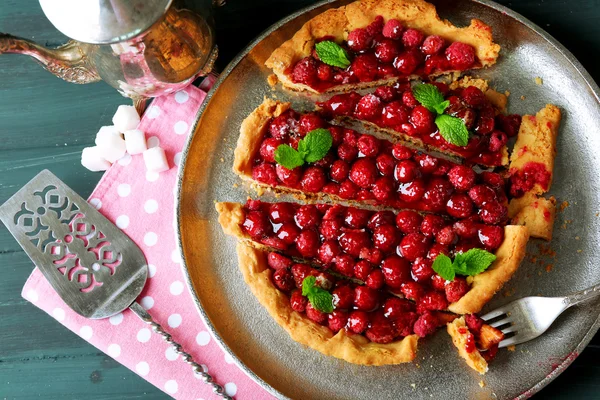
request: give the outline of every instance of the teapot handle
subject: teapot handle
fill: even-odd
[[[23,54],[31,56],[35,59],[47,70],[58,77],[66,81],[74,83],[81,84],[96,82],[101,80],[101,78],[87,55],[89,51],[93,51],[93,45],[88,45],[72,40],[61,46],[55,49],[48,49],[31,41],[0,32],[0,54],[8,53]]]

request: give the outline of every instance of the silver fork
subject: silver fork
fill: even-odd
[[[561,314],[570,307],[600,295],[600,284],[564,297],[540,297],[536,296],[526,297],[509,303],[486,314],[481,317],[486,323],[502,331],[505,336],[504,340],[499,343],[499,348],[523,343],[536,338],[544,333],[557,318]]]

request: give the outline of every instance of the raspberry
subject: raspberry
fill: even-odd
[[[427,190],[423,197],[424,206],[425,204],[427,210],[434,212],[440,212],[444,210],[446,203],[452,192],[452,188],[451,184],[447,181],[443,179],[439,178],[434,178],[429,182]]]
[[[276,270],[281,269],[286,269],[290,268],[293,264],[292,260],[284,256],[274,252],[270,252],[267,257],[268,265],[271,268]]]
[[[339,242],[343,250],[348,254],[354,257],[358,257],[362,249],[366,247],[370,247],[371,243],[370,238],[368,233],[362,230],[347,229],[339,238]]]
[[[295,264],[291,267],[291,271],[297,288],[302,288],[302,285],[305,278],[309,276],[315,276],[319,273],[309,266],[305,264]]]
[[[496,117],[496,123],[500,128],[503,131],[510,137],[513,137],[517,135],[521,124],[522,118],[521,116],[517,114],[508,115],[506,116],[501,114]]]
[[[342,285],[338,286],[332,291],[333,301],[334,307],[337,309],[349,309],[352,307],[354,300],[354,290],[351,286],[347,284]]]
[[[481,173],[481,176],[484,183],[485,183],[491,187],[497,189],[503,190],[504,186],[504,180],[502,176],[500,174],[492,172],[485,171]]]
[[[400,200],[404,201],[408,203],[415,202],[422,198],[426,190],[425,185],[423,181],[418,179],[409,183],[401,184],[398,191]]]
[[[428,214],[424,217],[420,227],[421,232],[424,236],[429,237],[433,237],[437,231],[438,231],[445,225],[445,221],[442,217],[435,215]]]
[[[402,160],[396,165],[395,170],[394,176],[397,181],[403,183],[407,183],[411,182],[420,175],[419,170],[416,163],[412,161],[408,160]]]
[[[262,201],[258,200],[248,199],[244,207],[248,210],[251,211],[262,211],[263,209],[263,205]]]
[[[378,63],[377,59],[374,54],[361,54],[356,56],[351,66],[352,71],[357,78],[362,82],[371,82],[376,78],[378,70]]]
[[[433,333],[437,330],[438,326],[438,322],[436,317],[430,312],[426,312],[422,315],[421,315],[415,323],[413,329],[415,333],[420,337],[425,337]]]
[[[398,213],[395,220],[397,226],[402,232],[406,234],[413,233],[417,233],[420,227],[423,220],[423,217],[414,211],[405,210]]]
[[[283,241],[286,245],[290,245],[295,242],[296,238],[300,233],[300,229],[292,222],[285,222],[279,229],[276,234],[278,239]]]
[[[253,238],[259,238],[270,233],[272,228],[265,214],[261,211],[251,211],[246,214],[246,217],[242,225],[243,229]]]
[[[342,160],[336,160],[332,165],[330,169],[330,178],[339,183],[347,179],[350,169],[347,163]]]
[[[327,125],[323,119],[319,116],[315,114],[310,113],[304,114],[299,118],[298,128],[298,132],[301,136],[305,136],[309,132],[319,128],[325,128]]]
[[[274,118],[271,122],[269,126],[269,132],[272,137],[278,139],[284,139],[290,134],[291,128],[289,123],[288,116],[282,114]]]
[[[446,297],[449,303],[453,303],[458,301],[470,290],[470,286],[469,286],[464,278],[459,277],[455,277],[455,279],[446,285],[445,288]]]
[[[380,61],[385,63],[389,63],[393,62],[396,57],[399,53],[398,45],[396,41],[389,39],[385,39],[378,43],[375,47],[375,55]]]
[[[472,188],[474,186],[476,179],[476,175],[474,171],[468,167],[460,165],[456,165],[448,173],[448,178],[450,182],[458,191],[465,192]]]
[[[502,204],[495,201],[484,203],[479,212],[479,216],[484,223],[492,225],[499,224],[506,220],[507,216],[507,208]]]
[[[411,270],[413,279],[421,283],[429,281],[435,273],[432,267],[432,260],[424,258],[418,258],[412,265]]]
[[[421,104],[416,100],[412,91],[408,90],[404,92],[402,96],[402,100],[405,105],[410,108],[413,108]]]
[[[437,292],[433,291],[424,295],[417,303],[417,312],[421,314],[426,311],[430,311],[443,310],[448,307],[448,302],[444,294]]]
[[[319,246],[319,239],[318,235],[315,231],[311,230],[303,230],[297,238],[296,242],[296,246],[298,250],[303,257],[315,257],[317,254]]]
[[[429,55],[433,55],[439,53],[445,44],[444,39],[439,36],[435,35],[431,35],[426,37],[422,45],[421,50],[424,54]]]
[[[252,178],[257,181],[273,186],[277,185],[277,175],[275,166],[273,164],[263,163],[256,166],[252,168]]]
[[[401,290],[402,294],[409,300],[417,301],[423,296],[425,292],[422,286],[415,282],[407,282],[402,285]]]
[[[383,36],[387,38],[394,39],[399,39],[402,37],[403,27],[400,21],[395,19],[391,19],[386,22],[383,28]]]
[[[261,144],[259,152],[262,158],[266,161],[271,163],[275,163],[274,154],[275,151],[279,145],[283,144],[282,141],[274,138],[267,138]]]
[[[355,296],[354,303],[355,307],[359,310],[366,311],[371,311],[378,307],[379,303],[379,292],[375,290],[365,286],[357,286],[355,289]]]
[[[349,316],[348,322],[348,326],[349,330],[357,334],[361,334],[367,329],[369,322],[369,318],[367,313],[363,311],[352,311]]]
[[[460,253],[464,253],[470,250],[470,249],[480,247],[480,245],[478,241],[466,239],[461,239],[455,246],[453,250],[453,252],[455,255]]]
[[[397,289],[404,283],[411,280],[410,270],[411,271],[410,263],[404,258],[393,255],[384,260],[381,265],[381,269],[385,278],[386,284],[392,288]]]
[[[434,122],[434,115],[428,109],[421,105],[418,105],[412,110],[410,118],[411,122],[417,131],[421,133],[426,134],[433,132],[436,128]]]
[[[323,220],[319,228],[321,235],[326,239],[336,239],[341,233],[341,229],[343,224],[340,218],[331,219]]]
[[[504,239],[504,229],[499,226],[484,226],[479,229],[478,236],[480,242],[485,246],[488,251],[493,251],[500,247]]]
[[[334,72],[332,67],[326,64],[322,63],[320,63],[317,70],[317,75],[320,81],[329,82],[333,81]]]
[[[344,221],[347,226],[354,229],[360,229],[364,228],[367,224],[370,217],[371,217],[372,211],[351,207],[347,209],[344,217]]]
[[[381,146],[380,140],[370,135],[361,135],[358,140],[358,148],[361,153],[367,157],[376,157],[379,152]]]
[[[390,176],[393,174],[395,167],[395,160],[391,155],[383,153],[376,157],[376,165],[379,173],[385,176]]]
[[[356,147],[352,146],[349,144],[344,142],[339,146],[337,150],[338,156],[341,160],[348,162],[352,162],[353,161],[357,158],[358,154],[358,150]]]
[[[494,129],[495,127],[494,117],[488,117],[480,115],[480,116],[475,126],[475,132],[480,135],[487,135],[491,133]]]
[[[314,205],[302,205],[296,212],[294,218],[297,225],[302,229],[315,228],[319,225],[321,218],[316,206]]]
[[[380,249],[370,248],[363,248],[360,253],[359,257],[369,262],[374,265],[376,265],[380,264],[383,259],[383,254]]]
[[[359,279],[363,281],[367,281],[366,280],[373,269],[373,268],[372,264],[367,261],[363,260],[361,260],[354,265],[354,276]]]
[[[456,239],[456,235],[454,231],[453,230],[452,226],[446,226],[436,233],[435,237],[437,243],[447,246],[453,244]]]
[[[410,233],[402,239],[398,248],[398,252],[406,259],[412,262],[421,257],[425,257],[431,244],[429,240],[421,234],[417,233]]]
[[[336,240],[327,240],[322,244],[318,250],[318,254],[317,257],[320,262],[324,265],[328,265],[332,263],[336,256],[337,256],[342,252]]]
[[[368,188],[375,183],[378,175],[377,169],[375,163],[372,159],[366,158],[360,158],[352,165],[349,176],[352,181],[357,185],[362,188]]]
[[[446,280],[437,274],[434,274],[431,279],[431,286],[436,290],[441,292],[445,292],[445,290]]]
[[[318,105],[328,111],[337,115],[351,115],[354,111],[355,107],[362,96],[359,94],[354,92],[352,93],[335,95],[331,97],[328,101],[320,103]]]
[[[301,179],[302,175],[302,168],[296,168],[292,170],[289,170],[281,165],[277,164],[275,170],[276,168],[276,175],[280,182],[289,187],[295,187]]]
[[[465,218],[472,214],[473,208],[473,204],[469,197],[465,194],[456,193],[451,196],[446,205],[446,210],[449,215],[455,218]]]
[[[467,44],[459,42],[452,43],[446,50],[445,54],[452,68],[459,70],[464,70],[470,68],[475,62],[475,49],[471,46]]]
[[[273,279],[275,286],[279,289],[283,291],[290,291],[295,287],[295,283],[293,275],[289,269],[277,269],[273,274]]]
[[[366,29],[362,28],[358,28],[350,32],[348,36],[347,43],[348,47],[352,50],[356,52],[367,50],[371,46],[372,42],[372,36],[368,33]]]
[[[474,314],[468,314],[464,316],[466,325],[471,332],[477,336],[478,336],[484,323],[484,322],[481,318]]]
[[[418,163],[421,171],[425,174],[430,174],[436,171],[440,160],[427,154],[417,154],[414,158]]]
[[[294,216],[294,207],[289,203],[274,203],[269,206],[269,216],[270,220],[274,223],[280,223],[287,222],[293,220]]]
[[[405,48],[416,48],[422,44],[424,40],[424,35],[419,31],[415,29],[410,28],[403,32],[402,41]]]
[[[439,54],[435,54],[437,55],[428,56],[423,69],[423,72],[428,75],[441,71],[445,71],[449,69],[448,62],[445,56]]]
[[[399,236],[395,227],[391,225],[383,225],[376,228],[373,232],[373,242],[374,246],[384,252],[391,252],[396,246],[399,240]]]
[[[318,78],[317,69],[318,69],[316,60],[311,57],[306,57],[301,60],[297,62],[292,71],[292,80],[296,83],[311,85],[317,82]]]
[[[348,313],[344,311],[338,310],[334,310],[332,314],[328,314],[328,327],[335,333],[336,333],[345,327],[348,321]]]
[[[408,122],[410,115],[410,110],[400,101],[394,101],[384,106],[381,117],[381,123],[385,126],[392,127],[396,127]]]
[[[368,276],[365,282],[366,286],[373,289],[378,289],[382,288],[385,283],[385,279],[383,274],[381,270],[379,269],[374,269]]]
[[[396,159],[401,160],[407,160],[413,157],[413,151],[409,148],[400,144],[394,144],[392,148],[392,154]]]
[[[391,86],[380,86],[374,91],[374,95],[375,95],[380,98],[384,101],[389,103],[389,102],[396,100],[398,94],[396,90]]]
[[[335,265],[334,269],[343,275],[351,277],[353,276],[354,268],[354,260],[351,256],[347,255],[341,255],[335,258]]]
[[[327,180],[326,175],[320,167],[313,166],[306,169],[300,182],[303,189],[309,192],[319,192],[325,184]]]
[[[344,199],[353,199],[355,198],[357,194],[359,189],[353,182],[348,179],[340,184],[339,196]]]
[[[473,188],[469,190],[468,194],[472,201],[479,207],[480,207],[487,203],[487,202],[496,201],[497,199],[495,191],[487,185],[478,185],[473,187]]]
[[[408,312],[403,314],[397,319],[394,322],[393,320],[397,335],[402,337],[410,335],[413,333],[413,327],[415,323],[419,316],[414,312]]]
[[[453,230],[462,238],[473,238],[477,235],[479,224],[472,220],[468,219],[464,219],[455,222],[453,226]]]
[[[323,324],[327,321],[328,317],[328,315],[327,314],[320,311],[313,307],[311,303],[307,303],[305,311],[306,312],[306,316],[311,320],[319,324]]]
[[[508,140],[508,139],[507,135],[503,132],[497,130],[492,132],[489,138],[489,148],[488,146],[489,151],[493,152],[497,152],[501,150],[506,144]]]
[[[379,211],[372,215],[367,224],[367,227],[371,230],[373,230],[380,226],[385,225],[394,225],[396,217],[393,212],[389,211]]]
[[[487,100],[483,92],[478,88],[474,86],[468,86],[462,90],[460,95],[464,103],[465,103],[471,107],[477,108],[487,102]]]
[[[378,343],[384,344],[392,342],[394,340],[395,332],[391,321],[387,320],[385,317],[381,316],[381,317],[372,322],[370,326],[365,333],[366,337],[373,342]]]
[[[390,64],[379,64],[377,68],[377,78],[380,79],[385,79],[393,77],[396,75],[396,69]]]
[[[428,253],[426,257],[430,260],[435,260],[435,259],[439,254],[443,254],[448,255],[450,254],[448,247],[444,245],[438,244],[440,243],[436,243],[431,246]]]
[[[376,96],[372,94],[366,94],[358,103],[356,107],[355,116],[360,119],[368,120],[372,120],[377,118],[381,115],[382,111],[382,105],[381,100]]]
[[[291,307],[294,311],[300,312],[304,312],[305,311],[308,300],[306,297],[302,296],[301,290],[296,289],[292,293],[290,297],[290,301]]]
[[[384,316],[391,320],[395,320],[401,317],[405,313],[414,311],[414,305],[407,300],[392,296],[387,299],[384,303],[383,308]]]
[[[382,34],[382,32],[384,25],[384,21],[383,16],[379,15],[375,17],[375,18],[366,28],[367,32],[372,36],[374,37]]]
[[[419,65],[421,61],[421,56],[418,52],[409,50],[402,53],[395,58],[393,65],[402,75],[409,75],[413,73]]]
[[[383,202],[389,199],[393,195],[394,191],[394,185],[392,180],[388,177],[380,177],[375,183],[371,189],[372,194],[378,201]]]

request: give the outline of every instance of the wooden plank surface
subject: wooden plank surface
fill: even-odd
[[[79,163],[80,149],[93,143],[94,135],[100,126],[108,124],[117,105],[128,103],[117,92],[103,83],[82,86],[67,83],[53,77],[32,61],[22,56],[0,56],[0,204],[41,170],[48,168],[83,196],[89,195],[101,175],[84,170]],[[20,297],[20,290],[32,268],[32,264],[2,225],[0,232],[0,399],[79,399],[161,399],[167,396],[87,343]],[[548,31],[571,50],[597,80],[600,76],[595,64],[600,48],[600,0],[502,0],[501,3],[521,13]],[[221,53],[218,65],[222,68],[255,36],[282,17],[304,6],[311,4],[312,0],[229,0],[229,4],[216,12],[217,34]],[[600,399],[600,336],[597,335],[585,351],[566,372],[539,394],[538,398],[573,399]],[[66,40],[46,19],[36,0],[3,0],[0,5],[0,31],[32,39],[49,46],[57,46]]]

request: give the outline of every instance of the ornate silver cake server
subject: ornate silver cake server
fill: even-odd
[[[144,254],[132,240],[88,203],[49,171],[45,169],[0,207],[0,219],[67,305],[84,317],[94,319],[107,318],[128,308],[164,338],[204,382],[211,385],[214,393],[227,399],[231,399],[204,369],[161,327],[135,299],[141,292],[147,279],[148,271]]]

